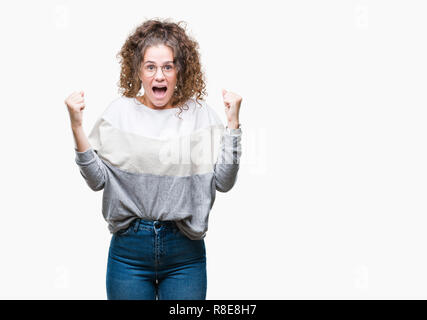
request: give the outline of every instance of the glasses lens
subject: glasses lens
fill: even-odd
[[[156,71],[157,67],[153,65],[145,65],[143,69],[144,73],[145,76],[150,77],[154,75]]]
[[[165,75],[169,75],[173,74],[173,73],[175,69],[173,64],[168,64],[163,67],[163,72]]]

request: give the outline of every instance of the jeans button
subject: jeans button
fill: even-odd
[[[156,221],[154,223],[154,227],[158,229],[160,228],[160,222]]]

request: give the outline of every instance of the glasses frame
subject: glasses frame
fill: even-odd
[[[147,62],[143,64],[142,68],[142,72],[144,76],[150,78],[156,75],[158,70],[158,66],[151,62]],[[168,70],[167,72],[171,71],[172,73],[177,71],[176,70],[175,61],[171,61],[173,62],[169,62],[162,66],[160,66],[163,74],[165,77],[169,77],[173,75],[174,74],[169,74],[165,73],[165,67],[168,66],[172,65],[173,67],[173,69],[172,70]],[[146,70],[145,68],[148,63],[151,67],[152,64],[155,68],[152,72],[153,72],[152,75],[148,75],[146,74]]]

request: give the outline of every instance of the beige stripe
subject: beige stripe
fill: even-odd
[[[119,169],[133,173],[147,173],[157,175],[180,176],[188,176],[198,174],[212,173],[220,150],[221,139],[225,129],[222,124],[208,127],[198,130],[187,136],[182,136],[166,140],[162,140],[140,136],[133,133],[129,133],[113,127],[109,122],[102,118],[96,122],[95,126],[89,136],[89,141],[91,145],[102,159],[106,160]]]

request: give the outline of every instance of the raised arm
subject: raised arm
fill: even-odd
[[[79,168],[81,174],[90,188],[95,191],[98,191],[104,188],[107,174],[105,166],[94,150],[93,150],[83,129],[82,124],[82,112],[85,107],[84,96],[83,90],[80,92],[74,92],[63,102],[66,104],[70,116],[71,126],[73,134],[75,146],[74,148],[76,156],[75,160]]]
[[[223,89],[222,92],[228,125],[222,137],[220,150],[217,161],[214,167],[216,190],[223,192],[229,191],[234,185],[236,181],[240,163],[241,152],[241,137],[242,133],[239,122],[239,115],[242,98],[235,93]]]

